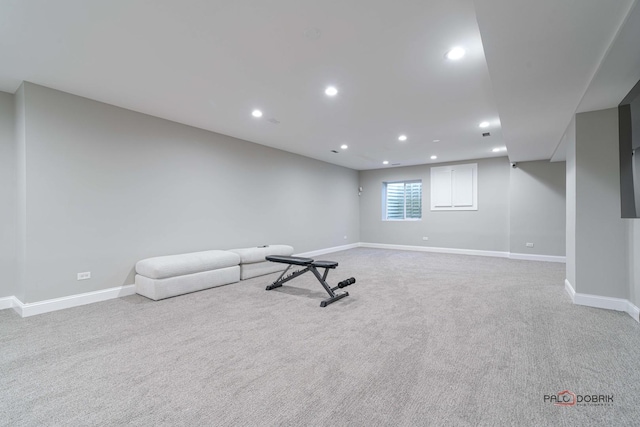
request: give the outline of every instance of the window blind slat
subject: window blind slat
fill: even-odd
[[[422,208],[422,182],[407,182],[385,183],[386,211],[386,219],[420,219]]]

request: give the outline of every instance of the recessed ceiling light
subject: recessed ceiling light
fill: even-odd
[[[466,50],[461,47],[454,47],[446,53],[446,58],[452,60],[458,60],[465,56]]]
[[[330,86],[325,89],[325,94],[328,96],[333,96],[337,95],[338,91],[337,88],[333,86]]]
[[[400,135],[398,138],[399,141],[405,141],[407,140],[407,136],[403,134],[404,135]]]
[[[344,144],[339,147],[344,150],[346,150],[348,147],[348,145]]]
[[[486,128],[490,126],[490,123],[486,121],[484,121],[479,124],[480,129],[481,128]]]
[[[440,139],[434,139],[433,142],[435,143],[440,142]]]
[[[506,147],[496,147],[498,148],[494,148],[493,147],[492,152],[497,152],[506,151]]]
[[[433,160],[437,159],[437,156],[436,155],[432,155],[430,158]]]
[[[252,116],[257,118],[262,117],[263,114],[261,110],[256,109],[252,111]]]
[[[309,40],[317,40],[321,37],[322,33],[321,29],[313,27],[310,28],[304,31],[304,36]]]
[[[385,160],[386,161],[383,161],[384,166],[385,165],[389,164],[389,161]]]

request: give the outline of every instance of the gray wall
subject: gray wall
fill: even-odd
[[[566,220],[565,195],[566,188],[565,181],[565,162],[534,161],[530,162],[519,162],[515,168],[511,168],[510,187],[510,252],[514,253],[564,256],[566,247],[565,236],[565,224]],[[534,248],[526,247],[526,243],[534,243]]]
[[[14,96],[0,91],[0,298],[14,295],[16,290],[15,284],[16,278],[16,168],[16,158],[14,132]]]
[[[27,171],[26,156],[26,116],[25,93],[25,84],[22,84],[15,94],[15,144],[16,158],[16,204],[15,208],[16,216],[16,276],[15,295],[20,301],[25,302],[26,288],[25,284],[26,270],[26,257],[27,253],[26,242],[26,206],[27,202],[26,187],[26,175]]]
[[[630,301],[636,306],[640,307],[640,219],[629,220],[629,255],[628,259],[629,263],[630,289]]]
[[[26,137],[26,211],[25,224],[26,266],[24,302],[31,302],[133,283],[134,262],[147,257],[195,251],[280,243],[294,245],[296,253],[359,242],[358,172],[348,169],[232,138],[126,110],[32,84],[24,83]],[[92,280],[76,281],[76,272],[91,271]]]
[[[436,164],[432,166],[440,166],[448,164],[478,163],[478,211],[430,211],[430,166],[428,165],[360,171],[360,185],[364,188],[360,200],[360,236],[362,242],[495,251],[509,251],[509,183],[510,167],[507,157],[473,160],[461,162]],[[384,181],[413,180],[421,178],[423,185],[423,218],[419,221],[382,221],[382,186]],[[429,241],[423,241],[422,236],[428,237]]]
[[[566,154],[566,279],[575,290],[576,274],[576,173],[576,158],[575,154],[576,150],[575,118],[573,118],[563,138],[565,138]]]
[[[621,219],[618,136],[618,119],[617,108],[576,114],[576,141],[575,158],[576,183],[575,280],[572,284],[576,292],[619,298],[629,298],[629,258],[628,240],[630,233],[628,220]],[[568,158],[573,154],[568,152]]]

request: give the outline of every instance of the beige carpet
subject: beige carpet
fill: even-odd
[[[571,305],[563,287],[564,265],[493,258],[360,248],[319,257],[340,262],[339,268],[328,275],[330,284],[354,275],[358,283],[348,288],[351,296],[322,309],[318,303],[327,296],[310,272],[269,293],[263,288],[278,276],[272,275],[158,302],[134,296],[23,319],[10,310],[0,311],[0,425],[13,426],[83,425],[210,426],[470,426],[482,425],[581,426],[640,425],[640,325],[626,314]],[[544,395],[555,395],[565,389],[579,395],[613,395],[613,402],[604,406],[587,405],[562,407],[544,401]]]

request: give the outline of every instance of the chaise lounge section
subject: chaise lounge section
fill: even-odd
[[[139,261],[136,265],[135,288],[137,293],[153,300],[158,300],[215,287],[233,283],[251,278],[284,270],[284,265],[266,261],[266,256],[288,256],[293,254],[293,247],[286,245],[267,245],[258,247],[231,250],[227,251],[215,250],[150,258]]]
[[[137,293],[153,300],[158,300],[240,281],[240,256],[232,252],[217,250],[207,251],[150,258],[139,261],[136,265],[135,287]]]
[[[293,255],[294,247],[286,245],[267,245],[258,247],[239,249],[233,249],[229,251],[238,254],[240,258],[241,280],[245,280],[251,278],[284,270],[286,267],[265,260],[267,256],[288,256]]]

